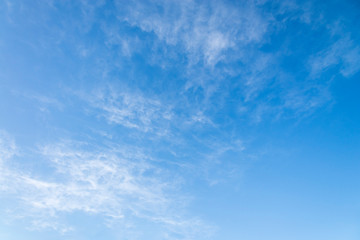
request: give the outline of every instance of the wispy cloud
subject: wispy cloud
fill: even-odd
[[[27,228],[56,235],[61,238],[81,237],[85,238],[93,224],[113,237],[119,239],[211,239],[216,228],[210,222],[225,226],[223,231],[232,230],[221,217],[246,221],[246,215],[238,217],[231,215],[243,194],[254,192],[250,185],[257,186],[263,173],[270,179],[285,156],[301,138],[311,136],[311,118],[306,125],[306,134],[297,134],[294,139],[288,134],[301,129],[292,126],[304,118],[321,113],[313,123],[318,129],[323,111],[316,111],[332,104],[332,82],[353,77],[360,71],[360,57],[359,36],[353,26],[345,27],[356,21],[355,14],[341,22],[340,12],[347,8],[341,1],[250,0],[231,1],[203,0],[164,0],[62,1],[48,0],[20,1],[0,0],[0,51],[1,84],[0,91],[1,125],[16,135],[17,141],[8,133],[0,130],[0,209],[1,221],[12,221],[15,231]],[[253,166],[252,159],[264,159],[271,168],[249,171],[251,183],[232,199],[226,199],[227,194],[234,193],[248,166]],[[212,207],[224,208],[224,212],[208,210]],[[243,203],[260,195],[255,192]],[[342,88],[335,95],[342,98]],[[302,158],[298,156],[292,163]]]
[[[7,166],[10,165],[9,161],[11,161],[13,156],[14,157],[17,153],[17,147],[16,147],[14,139],[10,136],[4,131],[0,131],[0,182],[1,182],[0,186],[0,190],[2,191],[11,189],[11,188],[8,183],[12,182],[11,181],[11,179],[9,182],[9,176],[11,173],[8,168]]]
[[[29,172],[16,168],[10,168],[8,164],[1,163],[1,186],[7,186],[0,189],[2,197],[13,198],[20,203],[22,213],[12,212],[13,215],[19,214],[23,217],[32,219],[33,224],[32,228],[51,228],[63,232],[71,230],[72,226],[61,220],[60,216],[64,214],[72,214],[79,212],[92,215],[96,215],[113,222],[120,221],[131,222],[136,230],[137,228],[135,219],[142,219],[161,228],[167,235],[178,234],[183,238],[188,239],[190,235],[198,234],[209,228],[198,219],[182,215],[185,198],[178,191],[180,182],[165,169],[153,164],[139,150],[123,149],[103,149],[85,145],[78,142],[62,142],[57,144],[43,146],[40,150],[41,156],[47,164],[46,168],[54,169],[50,172]],[[2,133],[1,140],[1,159],[10,159],[14,155],[15,143],[5,144],[7,137]],[[11,191],[14,195],[9,195]]]
[[[89,104],[92,107],[97,110],[99,115],[103,117],[110,123],[120,125],[132,129],[136,129],[143,132],[152,132],[156,130],[160,135],[166,131],[166,127],[173,116],[171,106],[166,106],[159,100],[144,96],[140,93],[115,89],[112,87],[108,87],[108,88],[96,91],[92,94],[82,96]]]
[[[306,75],[304,78],[306,83],[302,88],[300,83],[302,79],[296,79],[297,72],[292,72],[282,65],[288,54],[285,47],[287,43],[281,39],[279,44],[284,44],[284,48],[263,51],[261,48],[266,45],[271,46],[279,43],[271,42],[271,38],[294,29],[288,29],[290,23],[300,24],[305,29],[313,30],[321,27],[321,17],[314,13],[314,6],[310,3],[300,5],[295,1],[270,2],[264,1],[251,1],[234,6],[229,3],[210,1],[205,4],[197,1],[151,1],[144,3],[132,2],[128,5],[118,0],[119,14],[117,18],[128,23],[133,27],[154,36],[164,49],[176,49],[177,53],[186,56],[186,64],[178,67],[183,68],[186,81],[183,87],[183,95],[190,96],[195,92],[200,92],[204,95],[197,94],[196,101],[200,107],[211,111],[222,110],[221,102],[231,94],[233,89],[240,88],[237,105],[242,106],[241,111],[249,116],[254,122],[260,122],[266,115],[276,119],[286,115],[296,117],[307,116],[316,109],[325,105],[331,98],[326,84],[310,81]],[[348,50],[344,56],[339,56],[338,52],[344,52],[345,48],[341,46],[339,51],[326,50],[310,60],[312,66],[309,75],[315,75],[330,66],[338,63],[342,64],[341,74],[348,76],[357,71],[355,63],[358,55],[358,50],[354,48]],[[308,51],[304,51],[298,57],[300,62],[313,54]],[[266,11],[265,5],[271,5],[271,11]],[[293,45],[298,39],[288,39]],[[295,87],[285,83],[286,81],[295,83]],[[228,78],[237,79],[229,83]],[[288,75],[289,81],[283,78]],[[214,95],[216,103],[214,107]]]
[[[322,51],[311,57],[309,62],[311,69],[311,77],[319,77],[319,75],[332,67],[336,66],[340,66],[340,72],[344,77],[348,77],[354,74],[360,70],[359,62],[360,60],[360,48],[348,37],[342,37],[326,49]]]
[[[0,162],[2,162],[10,158],[16,154],[16,147],[14,139],[12,139],[9,135],[9,134],[4,131],[0,131]]]
[[[147,32],[154,32],[158,38],[171,46],[179,46],[183,51],[187,53],[190,62],[195,63],[201,61],[209,65],[214,65],[219,61],[224,59],[224,53],[228,50],[240,49],[250,43],[256,43],[262,40],[263,35],[266,33],[268,22],[257,12],[256,5],[251,2],[246,3],[242,8],[237,8],[226,5],[220,2],[212,1],[208,4],[204,4],[196,1],[169,1],[131,2],[124,5],[124,1],[118,1],[118,5],[124,15],[120,15],[119,18]]]

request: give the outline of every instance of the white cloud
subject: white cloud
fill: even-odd
[[[9,178],[10,174],[11,176],[11,171],[9,170],[7,166],[12,164],[10,162],[14,156],[17,155],[17,148],[14,139],[8,135],[5,131],[0,130],[0,191],[11,190],[11,186],[8,185],[12,182]]]
[[[315,104],[304,101],[296,100],[309,98],[298,94],[307,92],[306,90],[288,89],[289,93],[297,90],[297,94],[291,94],[281,90],[275,93],[275,86],[281,85],[278,79],[278,75],[291,74],[281,67],[282,56],[288,54],[282,49],[275,52],[264,52],[260,49],[266,43],[271,44],[269,36],[285,29],[291,21],[300,22],[305,25],[312,23],[318,25],[320,17],[315,17],[312,4],[299,5],[294,1],[284,1],[273,3],[271,11],[263,8],[267,1],[249,1],[240,5],[216,1],[202,2],[189,0],[183,1],[116,1],[116,14],[121,24],[103,24],[102,29],[105,35],[105,41],[110,50],[115,44],[120,55],[130,57],[135,52],[141,53],[141,49],[146,48],[145,61],[151,65],[163,66],[175,60],[176,68],[181,69],[181,77],[186,78],[179,95],[185,99],[192,91],[200,93],[196,98],[198,109],[220,108],[217,102],[215,107],[213,102],[213,96],[217,94],[220,103],[226,97],[230,90],[241,86],[242,90],[239,103],[243,108],[254,112],[247,115],[255,115],[259,122],[267,111],[279,116],[285,111],[294,110],[296,117],[311,105],[314,109],[322,104]],[[93,101],[92,105],[101,110],[108,122],[147,132],[157,131],[161,134],[166,134],[170,118],[174,118],[171,107],[167,108],[157,99],[148,98],[139,94],[121,92],[113,96],[109,96]],[[343,58],[345,62],[341,71],[345,76],[355,71],[357,51],[351,51]],[[335,59],[331,54],[314,63],[313,70],[326,68]],[[259,99],[263,97],[265,92],[270,92],[272,96],[265,96],[280,101],[276,106],[269,106]],[[131,26],[134,31],[124,34],[123,24],[127,27]],[[317,103],[325,102],[318,98]],[[290,100],[295,95],[297,99]],[[158,126],[163,126],[162,132]],[[294,105],[290,106],[291,101]],[[302,101],[305,105],[301,106]]]
[[[248,44],[260,42],[267,30],[268,24],[268,19],[257,12],[256,5],[250,1],[239,8],[232,7],[216,1],[212,1],[205,4],[189,0],[187,1],[151,1],[146,3],[132,2],[127,5],[123,1],[118,2],[118,7],[122,13],[119,18],[141,29],[146,32],[153,33],[162,41],[166,43],[170,46],[179,46],[188,56],[190,63],[196,63],[202,61],[206,64],[212,66],[221,60],[225,51],[230,49],[235,50],[241,49]]]
[[[360,65],[358,64],[360,60],[360,48],[354,44],[352,40],[348,37],[342,37],[334,43],[328,48],[322,51],[311,57],[309,62],[311,69],[311,76],[315,78],[320,76],[323,72],[334,66],[340,66],[339,71],[344,77],[348,77],[354,74],[360,70]]]
[[[40,198],[36,197],[34,202],[39,206],[46,208],[53,208],[59,211],[68,211],[81,210],[86,212],[101,213],[107,215],[120,217],[128,210],[134,209],[151,211],[151,209],[156,209],[161,214],[168,205],[170,200],[165,196],[165,192],[168,182],[162,179],[161,170],[148,163],[146,159],[128,158],[129,156],[119,156],[113,152],[89,152],[70,148],[61,144],[61,145],[49,146],[43,147],[43,153],[45,157],[51,161],[59,176],[64,176],[66,180],[60,184],[47,183],[35,181],[28,179],[26,182],[38,189],[44,189],[45,196]],[[56,190],[55,194],[52,189]]]
[[[8,188],[0,188],[0,194],[4,197],[11,198],[19,204],[18,208],[19,213],[12,211],[12,215],[20,214],[21,218],[25,218],[32,222],[32,229],[50,228],[64,233],[74,229],[58,217],[64,214],[72,214],[78,212],[98,216],[103,220],[132,222],[133,227],[139,231],[135,219],[142,219],[163,229],[163,232],[169,234],[178,233],[184,238],[201,232],[208,227],[197,219],[183,217],[181,213],[184,199],[178,190],[180,186],[177,178],[166,170],[153,164],[138,148],[124,147],[119,146],[115,149],[98,149],[93,146],[88,146],[78,142],[63,142],[58,144],[42,146],[39,157],[43,158],[48,164],[47,169],[54,169],[43,174],[41,171],[28,173],[20,169],[11,168],[4,163],[1,167],[1,173],[7,172],[6,179],[0,177],[0,186],[5,184]],[[11,146],[4,146],[2,137],[1,154],[9,160],[13,155]],[[199,229],[190,229],[196,225]]]
[[[146,97],[140,94],[123,91],[117,91],[110,87],[105,90],[98,90],[95,94],[86,96],[86,101],[88,101],[93,108],[100,110],[100,114],[110,123],[118,124],[128,128],[137,129],[143,132],[152,132],[157,130],[157,134],[164,134],[166,131],[166,127],[173,116],[171,106],[166,106],[159,100]]]
[[[9,159],[15,155],[16,153],[16,145],[14,139],[13,139],[4,131],[0,131],[0,163],[4,162],[5,160]]]

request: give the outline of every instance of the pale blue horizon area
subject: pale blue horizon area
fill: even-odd
[[[130,1],[114,0],[110,1],[0,0],[0,240],[46,240],[50,239],[83,240],[147,240],[176,239],[199,240],[360,240],[360,2],[355,0],[307,1],[286,0],[282,1],[253,0],[249,1],[174,1],[160,0]]]

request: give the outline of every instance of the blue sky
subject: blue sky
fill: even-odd
[[[360,240],[360,50],[360,3],[354,0],[330,1],[270,1],[264,0],[242,1],[166,1],[162,0],[132,1],[115,0],[111,1],[0,0],[0,215],[0,238],[8,240],[22,239],[115,240],[157,239],[272,240]]]

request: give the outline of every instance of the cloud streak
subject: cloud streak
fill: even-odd
[[[170,106],[165,106],[158,100],[145,97],[140,94],[132,93],[128,91],[117,91],[110,87],[103,91],[97,91],[94,95],[86,96],[87,100],[91,106],[99,110],[105,119],[110,123],[121,125],[128,128],[133,128],[145,132],[151,132],[155,130],[159,130],[158,126],[162,123],[166,126],[166,122],[168,122],[173,118],[173,114]]]
[[[348,78],[360,70],[360,67],[358,63],[360,60],[360,48],[354,45],[353,41],[348,37],[342,37],[326,49],[322,51],[311,57],[309,62],[311,69],[311,77],[318,77],[324,72],[333,67],[339,66],[340,74]]]
[[[64,232],[71,230],[72,226],[60,221],[59,217],[64,214],[73,214],[77,212],[100,216],[114,222],[118,221],[131,222],[133,218],[143,219],[161,227],[166,235],[179,234],[186,238],[190,235],[199,233],[208,227],[199,220],[186,217],[181,215],[184,198],[175,191],[180,187],[180,182],[166,170],[152,164],[141,152],[125,149],[121,151],[114,149],[85,150],[88,146],[74,142],[62,143],[44,146],[40,149],[41,155],[53,171],[45,174],[40,172],[35,173],[27,173],[20,169],[11,168],[2,162],[1,169],[1,186],[7,186],[1,188],[1,194],[8,198],[11,191],[16,196],[15,200],[21,203],[21,215],[31,219],[34,224],[33,228],[51,228]],[[4,134],[0,140],[2,159],[12,159],[14,144],[4,146]],[[191,229],[196,225],[197,229]]]

